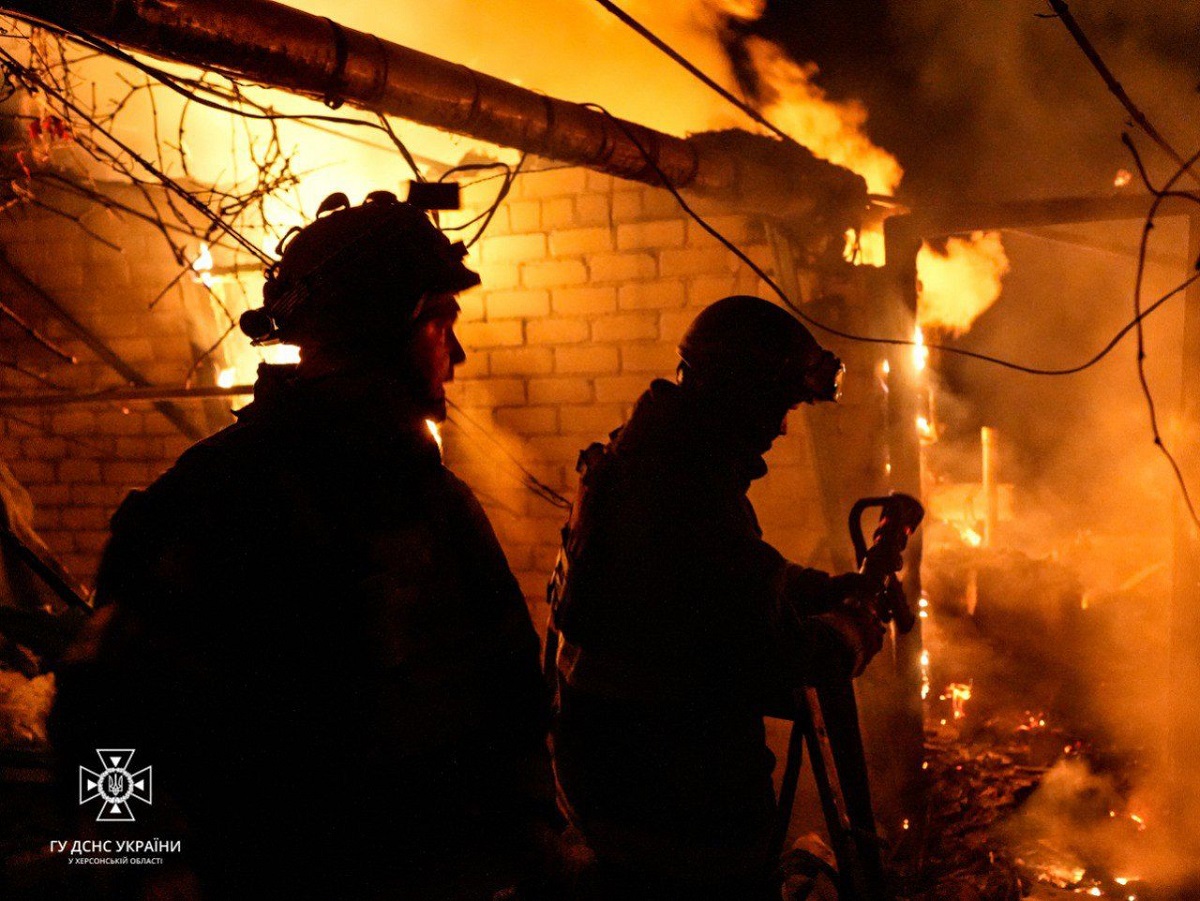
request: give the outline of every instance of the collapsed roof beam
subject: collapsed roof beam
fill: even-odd
[[[660,183],[655,167],[675,186],[747,211],[782,217],[814,217],[812,225],[825,232],[859,226],[868,204],[866,184],[860,176],[816,157],[798,145],[742,132],[709,133],[680,138],[615,118],[595,108],[554,98],[268,0],[0,0],[0,6],[15,14],[93,35],[128,49],[225,73],[231,77],[284,89],[334,104],[339,102],[652,185]]]

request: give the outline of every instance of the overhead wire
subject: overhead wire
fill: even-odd
[[[219,230],[223,232],[249,252],[265,263],[271,262],[269,257],[251,241],[226,222],[206,205],[148,159],[112,133],[102,127],[96,119],[83,110],[61,91],[18,60],[7,50],[0,46],[0,61],[20,78],[41,90],[94,129],[156,179],[166,188],[206,218]]]
[[[1037,376],[1067,376],[1089,369],[1105,358],[1131,330],[1136,330],[1138,380],[1147,406],[1154,443],[1168,460],[1193,523],[1200,529],[1200,520],[1178,462],[1163,440],[1159,426],[1155,401],[1145,371],[1144,319],[1167,301],[1200,279],[1200,272],[1194,273],[1143,311],[1141,302],[1149,238],[1159,205],[1169,196],[1200,202],[1200,198],[1189,192],[1170,190],[1185,173],[1200,181],[1193,167],[1200,159],[1200,151],[1186,160],[1158,132],[1126,93],[1071,15],[1064,0],[1049,0],[1050,5],[1112,92],[1127,110],[1136,123],[1179,167],[1161,191],[1151,185],[1139,154],[1127,134],[1121,137],[1133,156],[1143,182],[1154,198],[1145,220],[1139,245],[1134,295],[1134,317],[1099,351],[1081,364],[1056,369],[1029,366],[964,349],[934,344],[924,345],[929,349],[956,354]],[[803,312],[763,270],[701,217],[693,211],[631,132],[617,119],[593,103],[622,129],[684,211],[709,233],[741,259],[802,320],[825,332],[847,340],[865,343],[914,346],[916,341],[891,340],[859,335],[830,327]],[[786,141],[795,141],[759,113],[716,82],[672,47],[610,0],[597,0],[598,3],[703,83],[752,119]]]
[[[633,16],[609,0],[596,0],[602,7],[629,27],[714,92],[733,105],[751,119],[788,143],[798,145],[797,140],[767,119],[763,114],[735,95],[676,50]]]
[[[887,346],[916,347],[919,342],[908,338],[891,338],[858,334],[831,326],[813,317],[796,304],[770,275],[750,257],[691,207],[657,164],[653,157],[621,120],[599,104],[584,104],[608,116],[636,147],[661,183],[672,195],[679,206],[702,228],[732,253],[766,284],[799,319],[821,331],[852,342]],[[1066,376],[1076,374],[1092,367],[1108,356],[1124,337],[1160,306],[1184,290],[1200,277],[1197,272],[1163,295],[1119,330],[1105,346],[1082,363],[1062,368],[1048,368],[1023,364],[992,355],[940,343],[920,343],[928,349],[977,360],[1027,374],[1042,376]]]
[[[242,109],[202,96],[201,91],[221,96],[214,87],[179,79],[93,36],[62,29],[71,38],[130,64],[171,89],[204,106],[246,118],[323,122],[375,128],[386,132],[419,180],[424,180],[423,172],[384,117],[377,123],[351,117],[316,114],[290,114]],[[607,115],[624,132],[686,214],[749,267],[798,318],[821,331],[849,341],[888,346],[912,347],[918,343],[912,339],[863,335],[830,326],[812,317],[795,304],[767,272],[691,208],[638,139],[622,122],[598,104],[584,104]],[[1139,266],[1139,291],[1134,318],[1119,330],[1105,346],[1080,364],[1058,368],[1032,366],[963,348],[933,343],[923,345],[929,349],[977,360],[1035,376],[1067,376],[1089,369],[1105,358],[1132,329],[1139,333],[1139,365],[1142,359],[1142,324],[1145,318],[1200,278],[1200,272],[1191,276],[1142,310],[1140,300],[1141,275]],[[714,80],[610,0],[596,0],[602,6],[750,118],[785,141],[796,141]],[[489,176],[476,182],[502,176],[505,180],[496,199],[483,213],[457,228],[464,228],[482,219],[483,223],[467,246],[479,240],[510,190],[525,161],[524,154],[516,166],[497,176]],[[264,254],[179,186],[175,186],[184,200],[214,221],[216,226],[264,262],[269,262]],[[101,128],[97,129],[170,188],[175,184],[167,175]],[[96,123],[43,80],[39,86],[95,127]],[[22,74],[37,79],[37,75],[1,49],[0,54]],[[567,500],[539,482],[536,491],[549,490],[551,502],[569,504]],[[1155,420],[1156,443],[1169,455],[1162,445]],[[535,478],[527,470],[521,469],[527,478]],[[1156,195],[1155,209],[1162,198]],[[1196,516],[1188,497],[1189,510]],[[1190,170],[1190,163],[1180,171]]]
[[[561,509],[570,509],[571,501],[540,479],[532,472],[501,442],[459,405],[452,400],[448,400],[448,405],[465,421],[471,424],[517,468],[526,482],[525,486],[544,500]]]
[[[332,123],[374,128],[385,132],[407,163],[418,181],[427,180],[416,160],[384,116],[380,114],[378,123],[351,117],[316,114],[285,114],[267,110],[249,110],[203,96],[203,91],[221,96],[214,87],[198,82],[188,82],[140,60],[114,46],[92,36],[66,29],[60,29],[66,36],[136,68],[192,102],[228,114],[250,119]],[[71,103],[56,85],[52,86],[5,51],[0,50],[0,56],[19,77],[25,77],[116,144],[170,189],[177,186],[190,206],[200,203],[166,176],[164,172],[117,140],[93,118]],[[456,411],[456,417],[468,422],[477,433],[497,448],[515,469],[514,477],[519,484],[544,501],[560,509],[569,509],[570,501],[535,475],[488,430],[460,407],[452,403]],[[464,229],[481,222],[466,246],[476,243],[490,224],[523,167],[527,157],[523,153],[514,167],[502,162],[459,165],[442,174],[439,181],[458,171],[479,171],[492,168],[503,168],[503,183],[494,200],[478,215],[453,229]],[[223,343],[232,331],[231,326],[194,361],[188,376]],[[265,263],[270,261],[260,252],[256,252],[238,232],[226,224],[221,229]],[[187,261],[169,287],[189,272],[193,266]],[[461,433],[470,437],[461,422],[454,421]],[[211,220],[214,216],[205,207],[203,211]],[[240,95],[234,99],[244,102]]]
[[[314,126],[318,123],[345,125],[375,130],[384,133],[400,153],[418,181],[425,181],[426,177],[415,156],[399,137],[385,115],[377,112],[377,121],[342,115],[315,113],[281,113],[268,108],[249,110],[232,105],[230,103],[251,103],[237,91],[231,99],[229,94],[201,81],[181,78],[142,60],[113,44],[93,35],[55,23],[50,24],[11,12],[5,13],[35,26],[57,32],[100,53],[119,60],[137,69],[190,101],[214,110],[244,118],[268,121],[291,121]],[[203,96],[207,93],[220,99]]]

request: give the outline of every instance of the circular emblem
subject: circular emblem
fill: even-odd
[[[134,787],[132,778],[126,769],[122,767],[109,767],[102,772],[98,781],[97,789],[103,800],[109,803],[121,803],[125,801],[131,796]]]

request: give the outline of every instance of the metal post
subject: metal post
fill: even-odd
[[[995,428],[984,426],[980,429],[981,449],[981,477],[983,498],[985,507],[984,530],[982,543],[983,547],[992,547],[995,543],[998,514],[998,483],[997,470],[998,459],[997,434]]]
[[[924,754],[923,714],[920,694],[921,676],[921,623],[920,619],[907,636],[896,635],[894,689],[890,728],[898,788],[898,795],[903,815],[915,824],[923,807],[924,785],[922,765]],[[915,421],[919,412],[920,379],[915,367],[911,348],[904,347],[891,350],[889,380],[889,458],[891,465],[891,489],[921,497],[921,449]],[[916,321],[917,283],[916,259],[922,241],[919,234],[907,227],[904,218],[894,218],[885,223],[886,273],[891,295],[883,300],[892,306],[894,321],[887,333],[912,335]],[[906,556],[909,565],[904,575],[904,588],[914,606],[921,594],[922,530],[918,530],[911,538]]]

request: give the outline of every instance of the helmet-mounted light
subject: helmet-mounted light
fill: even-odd
[[[389,192],[373,191],[359,208],[351,206],[345,194],[336,192],[322,203],[312,224],[291,230],[279,244],[280,261],[268,269],[263,307],[243,313],[239,325],[255,345],[282,342],[302,343],[301,334],[372,334],[382,315],[413,321],[421,314],[426,294],[457,293],[479,284],[479,276],[464,265],[466,249],[461,242],[451,242],[426,215],[427,210],[457,206],[457,184],[445,183],[436,191],[410,190],[409,202],[400,202]],[[392,284],[406,290],[399,293],[391,290]]]
[[[843,362],[832,352],[822,349],[816,363],[808,368],[804,380],[811,402],[836,402],[840,400],[845,369]]]

